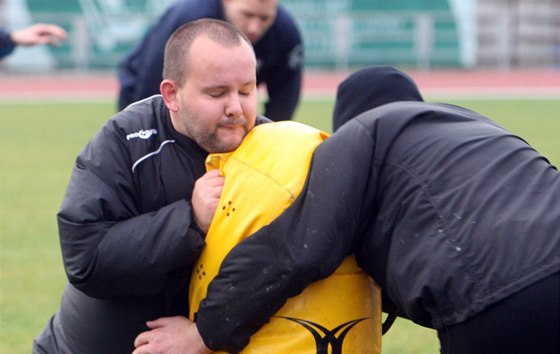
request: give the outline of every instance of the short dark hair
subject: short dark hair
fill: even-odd
[[[188,66],[188,55],[193,42],[197,38],[202,35],[205,35],[212,40],[228,48],[240,46],[242,39],[249,44],[252,49],[252,44],[245,34],[229,23],[224,21],[206,18],[190,22],[180,27],[171,35],[166,44],[164,54],[163,78],[173,80],[177,85],[181,86],[184,82],[186,69]]]

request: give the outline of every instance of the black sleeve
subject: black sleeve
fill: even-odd
[[[197,326],[207,346],[215,350],[237,352],[248,344],[250,336],[266,323],[270,317],[280,309],[288,299],[300,293],[309,283],[326,277],[334,271],[351,251],[356,241],[367,188],[371,157],[371,139],[363,129],[356,129],[348,134],[341,134],[329,138],[317,148],[311,167],[306,186],[295,203],[273,222],[236,246],[225,259],[218,275],[209,286],[207,297],[202,302],[197,317]],[[356,143],[349,146],[348,141]]]
[[[132,52],[119,67],[119,79],[120,83],[119,102],[118,101],[120,111],[130,104],[137,101],[160,93],[160,85],[162,78],[165,45],[173,32],[183,24],[193,20],[190,16],[184,18],[184,11],[178,2],[167,10],[152,26]]]
[[[266,82],[268,96],[268,100],[265,104],[265,116],[275,121],[288,120],[292,119],[300,99],[301,90],[304,65],[304,47],[302,37],[294,18],[279,5],[277,20],[278,24],[275,24],[273,31],[275,36],[269,46],[267,56],[278,58],[278,62],[268,71]]]
[[[265,116],[275,121],[288,120],[292,119],[300,99],[303,71],[303,64],[290,66],[287,62],[286,65],[273,73],[271,78],[267,83],[268,100],[265,104]],[[288,62],[292,57],[294,62],[298,60],[303,61],[302,46],[301,44],[293,48],[292,52],[288,58]]]
[[[2,29],[0,29],[0,58],[2,58],[8,55],[15,49],[16,45],[12,40],[11,37],[11,33],[6,31]]]
[[[204,243],[203,237],[191,228],[191,206],[187,196],[158,210],[146,213],[140,212],[137,207],[136,192],[133,182],[127,150],[117,134],[106,126],[86,147],[78,157],[61,207],[57,216],[64,266],[70,283],[89,296],[100,298],[143,295],[155,293],[164,287],[168,274],[195,261]]]

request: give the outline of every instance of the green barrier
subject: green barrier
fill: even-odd
[[[304,38],[306,67],[346,69],[375,64],[386,64],[412,66],[422,69],[428,69],[433,66],[442,67],[460,67],[459,42],[456,22],[446,0],[431,1],[411,0],[387,1],[357,0],[280,0],[292,12],[298,21]],[[173,1],[137,0],[60,0],[52,3],[40,0],[27,0],[27,7],[34,22],[56,22],[69,31],[69,40],[60,47],[50,48],[58,68],[95,69],[114,69],[121,58],[129,52],[156,18]]]

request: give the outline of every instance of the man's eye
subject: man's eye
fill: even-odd
[[[214,98],[218,98],[223,96],[224,93],[222,92],[209,92],[208,95]]]

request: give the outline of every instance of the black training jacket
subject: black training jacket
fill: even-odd
[[[210,348],[236,352],[247,344],[250,336],[291,297],[299,293],[309,283],[331,274],[349,252],[355,251],[360,265],[378,282],[403,315],[422,325],[437,329],[464,321],[489,306],[560,269],[560,173],[525,142],[484,117],[460,107],[413,102],[402,102],[384,105],[361,115],[347,123],[316,149],[306,186],[294,204],[276,220],[234,248],[223,263],[219,276],[213,281],[198,313],[197,327]]]
[[[197,258],[204,243],[203,236],[191,227],[191,196],[195,181],[205,173],[204,161],[207,155],[194,141],[175,131],[161,96],[157,95],[132,105],[108,121],[79,154],[58,217],[58,224],[64,264],[69,283],[64,292],[61,307],[53,321],[53,331],[61,352],[87,354],[132,353],[135,336],[147,329],[144,322],[164,316],[188,315],[188,289],[192,264]]]

